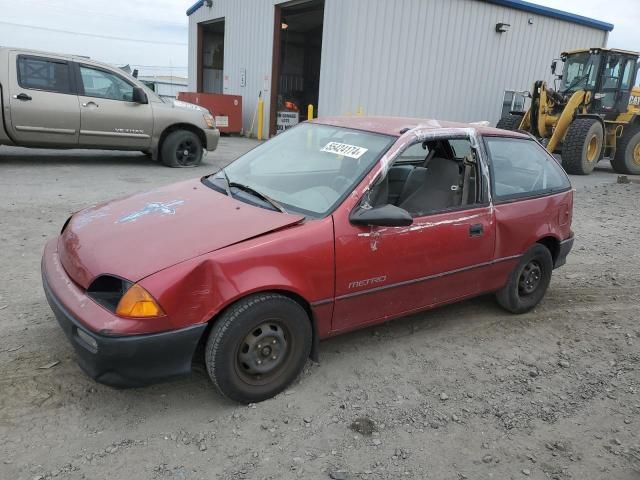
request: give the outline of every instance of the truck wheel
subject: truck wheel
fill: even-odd
[[[312,332],[310,320],[305,310],[296,301],[278,294],[265,293],[248,296],[229,307],[214,324],[207,341],[205,357],[207,370],[213,383],[221,394],[233,400],[243,403],[259,402],[274,396],[283,390],[299,376],[311,351],[312,339]]]
[[[562,164],[566,171],[571,174],[582,175],[587,175],[592,172],[600,158],[603,144],[604,134],[602,125],[598,120],[591,118],[578,118],[571,123],[566,134],[562,150]]]
[[[522,121],[523,117],[520,115],[515,115],[510,113],[503,116],[497,123],[495,128],[513,131],[518,130]]]
[[[202,142],[196,133],[189,130],[177,130],[170,133],[165,139],[161,147],[161,158],[163,163],[170,167],[193,167],[198,166],[201,162],[203,154]]]
[[[637,125],[633,126],[630,125],[625,128],[622,136],[618,142],[615,157],[611,160],[611,164],[615,172],[623,174],[627,174],[640,175],[640,126]]]
[[[517,266],[512,272],[506,285],[495,294],[500,306],[509,312],[518,314],[527,312],[534,308],[544,296],[550,282],[553,265],[552,257],[548,249],[543,245],[537,243],[526,252]]]

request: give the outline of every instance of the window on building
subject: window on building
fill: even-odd
[[[533,196],[547,192],[564,190],[570,187],[569,180],[559,164],[536,142],[532,140],[497,137],[487,137],[486,144],[490,155],[492,170],[492,186],[495,200],[506,200],[520,197]]]
[[[18,78],[18,83],[22,88],[42,90],[59,93],[71,93],[72,91],[70,79],[69,66],[67,62],[37,57],[33,57],[19,56],[17,60]]]

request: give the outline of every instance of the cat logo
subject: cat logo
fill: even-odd
[[[629,101],[629,105],[640,106],[640,96],[631,96]]]

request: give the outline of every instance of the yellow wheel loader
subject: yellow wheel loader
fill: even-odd
[[[501,118],[497,125],[498,128],[527,131],[539,139],[551,153],[561,153],[563,166],[568,173],[585,175],[591,173],[600,159],[609,156],[613,168],[617,173],[640,174],[640,87],[638,83],[640,75],[639,53],[613,49],[593,48],[563,53],[560,58],[564,64],[563,73],[557,76],[555,89],[550,89],[545,81],[536,81],[530,94],[531,106],[526,112],[512,111]],[[551,67],[552,73],[556,75],[557,63],[554,59]]]

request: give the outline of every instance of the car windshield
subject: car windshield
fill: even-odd
[[[292,211],[314,217],[322,217],[331,212],[366,174],[394,141],[395,137],[333,126],[309,123],[303,123],[280,134],[237,159],[223,170],[209,177],[209,183],[233,196],[270,209]]]
[[[588,52],[583,52],[574,54],[568,56],[565,63],[562,81],[562,90],[566,92],[582,89],[591,89],[595,88],[597,74],[600,58],[598,55],[593,55]]]

